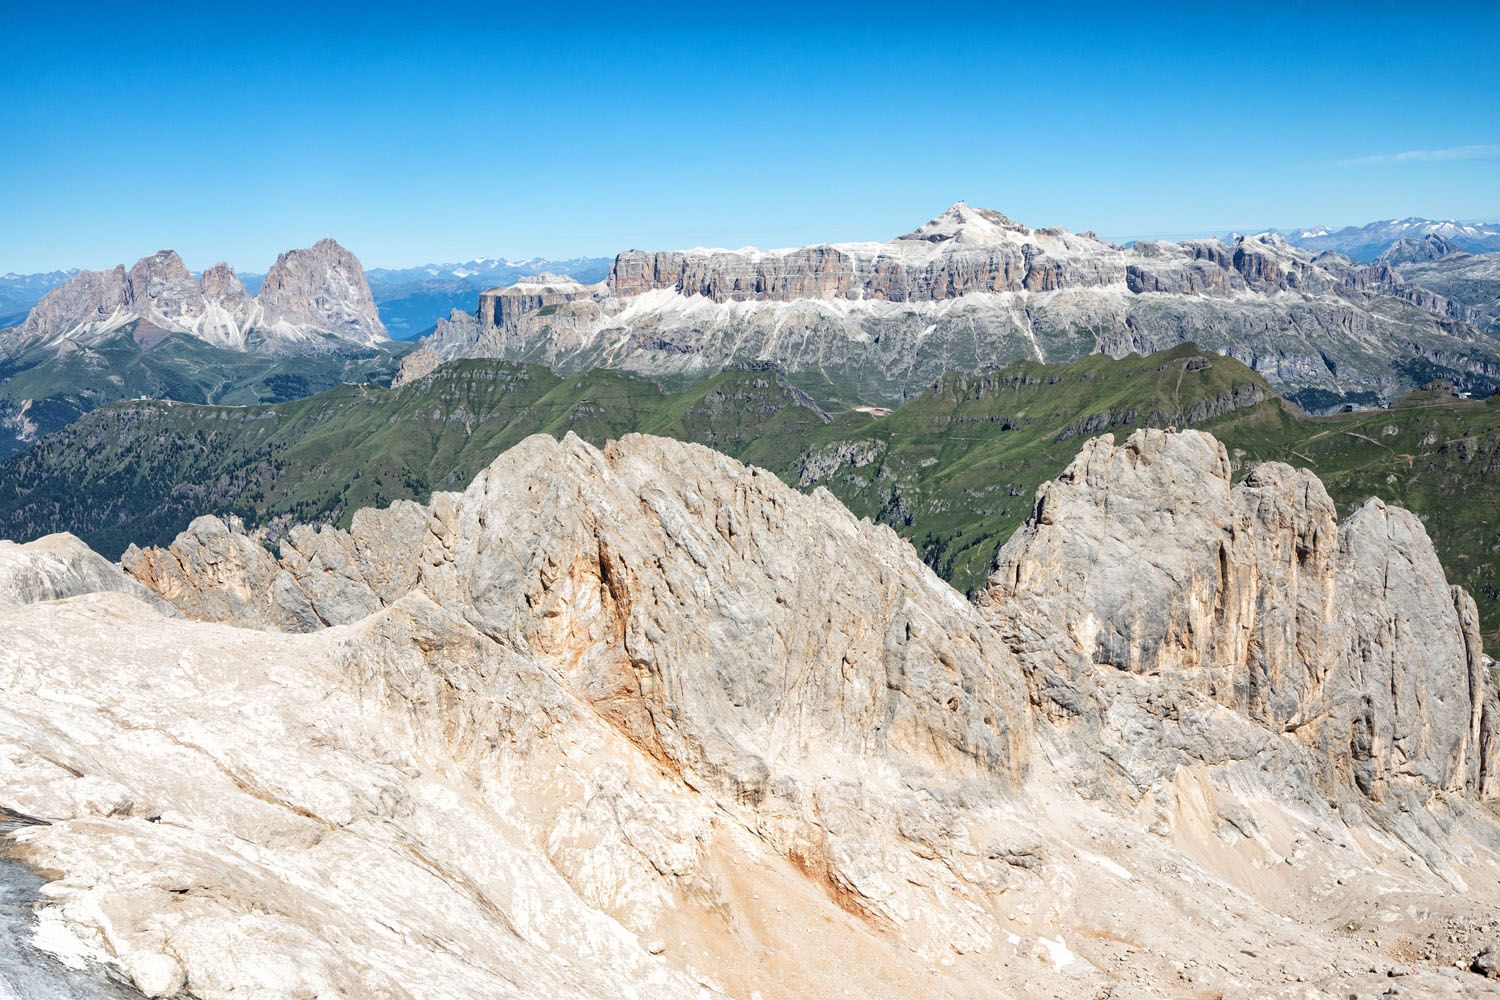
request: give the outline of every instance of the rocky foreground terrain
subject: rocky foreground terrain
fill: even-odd
[[[266,274],[257,294],[252,297],[227,263],[217,263],[195,279],[177,253],[166,249],[137,261],[128,271],[121,265],[107,272],[81,271],[43,296],[19,327],[0,333],[0,358],[15,357],[42,347],[60,351],[77,350],[128,327],[137,341],[158,341],[173,333],[184,333],[219,348],[275,354],[324,353],[343,346],[374,347],[388,339],[358,259],[334,240],[325,238],[311,247],[282,253]]]
[[[275,555],[216,518],[200,518],[169,547],[129,550],[117,568],[66,536],[0,548],[0,592],[8,625],[0,672],[0,806],[13,816],[8,855],[42,876],[25,962],[52,957],[109,992],[108,969],[146,996],[383,997],[1498,996],[1500,829],[1490,808],[1500,790],[1500,679],[1480,647],[1471,600],[1446,582],[1419,519],[1374,499],[1342,522],[1313,474],[1267,463],[1234,485],[1225,448],[1202,432],[1149,430],[1087,441],[1067,471],[1039,491],[1032,517],[1000,552],[989,584],[972,603],[934,576],[906,541],[850,514],[825,490],[806,495],[703,447],[633,434],[598,450],[576,438],[528,437],[459,492],[357,514],[350,530],[295,528]]]
[[[1408,284],[1387,265],[1364,265],[1338,254],[1301,250],[1274,233],[1178,243],[1144,241],[1127,248],[1057,228],[1031,229],[996,212],[959,203],[910,233],[884,243],[829,244],[780,250],[625,251],[616,257],[605,282],[590,286],[561,275],[537,275],[483,294],[474,313],[456,312],[437,328],[410,362],[424,372],[440,359],[488,357],[545,364],[563,373],[604,366],[677,382],[744,362],[772,362],[794,377],[831,382],[847,400],[868,403],[899,401],[921,391],[946,372],[984,372],[1018,360],[1065,362],[1096,352],[1116,357],[1159,350],[1190,341],[1248,364],[1283,390],[1394,397],[1444,373],[1491,383],[1500,376],[1500,340],[1476,328],[1470,309],[1427,288]]]

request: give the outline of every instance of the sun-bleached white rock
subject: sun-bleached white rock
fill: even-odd
[[[1413,966],[1405,943],[1434,920],[1480,932],[1500,877],[1495,821],[1479,808],[1487,766],[1445,722],[1462,708],[1421,686],[1470,670],[1478,649],[1419,532],[1394,509],[1369,507],[1341,528],[1324,517],[1316,479],[1270,466],[1233,485],[1213,439],[1166,434],[1121,446],[1093,440],[1002,557],[996,584],[977,607],[936,578],[904,540],[851,515],[823,490],[806,495],[705,448],[635,435],[598,450],[576,439],[527,438],[459,492],[358,514],[349,530],[297,528],[275,556],[216,518],[198,520],[169,548],[129,552],[124,568],[192,620],[163,618],[127,594],[95,593],[17,607],[0,666],[0,806],[42,821],[16,836],[19,857],[49,873],[46,944],[118,966],[154,995],[377,996],[914,996],[1239,995],[1334,996],[1385,986],[1397,955],[1414,994],[1460,997],[1489,987],[1449,961]],[[1351,686],[1389,679],[1390,739],[1373,728],[1367,752],[1296,724],[1326,660],[1341,678]],[[1487,685],[1462,731],[1489,718]],[[1364,640],[1351,650],[1330,637],[1344,627]],[[1412,559],[1410,573],[1379,575],[1394,558]],[[1421,649],[1407,638],[1413,620],[1428,623]],[[1351,912],[1379,933],[1347,933]]]

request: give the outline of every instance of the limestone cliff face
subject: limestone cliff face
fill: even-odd
[[[335,241],[325,237],[310,248],[291,250],[280,255],[267,273],[257,299],[273,342],[277,339],[304,339],[312,332],[323,333],[343,341],[366,345],[376,344],[387,339],[359,259]]]
[[[569,277],[543,273],[525,278],[513,285],[485,292],[480,295],[477,315],[479,323],[485,327],[507,326],[517,323],[524,316],[535,313],[550,306],[555,306],[588,296],[592,290]]]
[[[992,585],[976,607],[936,578],[905,541],[852,515],[823,490],[807,495],[702,447],[634,435],[599,450],[573,438],[532,437],[500,457],[464,491],[357,513],[349,529],[296,527],[274,555],[218,518],[199,518],[169,548],[128,551],[122,565],[47,576],[51,545],[0,548],[7,640],[0,675],[0,807],[40,821],[12,836],[14,854],[53,880],[39,905],[36,945],[120,970],[148,997],[664,997],[1230,995],[1336,996],[1387,989],[1392,968],[1415,995],[1462,998],[1484,990],[1455,939],[1487,932],[1500,882],[1500,826],[1475,801],[1496,791],[1496,695],[1466,596],[1446,586],[1417,520],[1373,501],[1342,523],[1313,475],[1270,464],[1234,483],[1224,449],[1205,435],[1148,433],[1089,441],[1065,476],[1042,489],[1034,518],[1001,553]],[[127,575],[183,616],[166,619],[134,596]],[[1455,929],[1447,943],[1423,938],[1435,924]]]
[[[807,496],[702,447],[631,435],[601,452],[571,436],[564,442],[538,435],[505,454],[462,494],[437,494],[430,507],[408,503],[358,513],[349,532],[295,528],[278,559],[214,518],[200,518],[167,550],[129,550],[122,561],[130,572],[195,618],[295,631],[355,622],[418,591],[496,640],[512,643],[556,667],[574,689],[643,753],[707,793],[762,810],[758,827],[771,844],[826,882],[846,905],[890,922],[912,904],[876,875],[877,857],[890,855],[885,822],[874,817],[854,825],[835,818],[858,788],[805,782],[840,759],[876,760],[924,788],[939,788],[962,776],[1003,794],[1019,786],[1029,752],[1029,718],[1017,663],[971,606],[930,574],[909,545],[887,529],[855,520],[826,491]],[[981,861],[971,878],[1004,878],[1004,862],[986,876]],[[953,848],[939,836],[930,849],[945,857]]]
[[[1388,265],[1364,266],[1338,255],[1300,251],[1274,233],[1178,243],[1147,240],[1125,249],[1086,233],[1029,228],[995,212],[958,203],[915,231],[885,242],[830,244],[779,250],[626,251],[617,256],[606,281],[590,287],[562,279],[486,291],[476,311],[440,326],[427,345],[447,357],[480,356],[546,364],[563,372],[608,366],[656,377],[702,374],[740,362],[772,362],[791,373],[817,373],[857,399],[895,401],[922,390],[947,371],[983,372],[1019,359],[1066,362],[1095,351],[1114,355],[1163,349],[1189,340],[1242,360],[1282,386],[1396,392],[1412,387],[1402,363],[1415,356],[1466,371],[1500,376],[1500,347],[1473,329],[1477,313],[1449,298],[1403,282]]]
[[[1208,434],[1142,430],[1117,446],[1109,435],[1089,442],[1062,477],[1039,490],[1034,515],[1000,552],[983,602],[1027,662],[1034,700],[1047,716],[1064,724],[1080,721],[1093,738],[1127,740],[1128,731],[1114,731],[1108,702],[1141,678],[1151,687],[1198,695],[1239,713],[1270,732],[1310,748],[1324,791],[1349,786],[1377,802],[1398,786],[1422,796],[1438,791],[1478,797],[1494,784],[1492,753],[1484,738],[1486,683],[1472,600],[1447,584],[1421,522],[1412,513],[1371,500],[1341,524],[1323,487],[1311,473],[1275,463],[1256,466],[1236,485],[1225,450]]]

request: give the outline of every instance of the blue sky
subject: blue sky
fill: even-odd
[[[1131,4],[1028,1],[970,6],[941,4],[612,6],[296,5],[99,7],[7,4],[0,74],[0,271],[107,266],[172,246],[197,268],[225,258],[241,270],[263,271],[278,250],[335,235],[372,267],[489,256],[607,255],[625,247],[784,245],[824,240],[884,238],[912,228],[957,199],[998,209],[1028,224],[1089,228],[1116,239],[1302,224],[1347,224],[1400,215],[1500,219],[1500,4]]]

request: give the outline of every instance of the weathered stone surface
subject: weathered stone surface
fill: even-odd
[[[108,272],[81,272],[43,297],[21,326],[0,340],[0,356],[16,355],[39,346],[53,345],[64,351],[77,342],[87,343],[133,322],[137,339],[146,344],[174,332],[187,333],[226,349],[292,353],[328,351],[342,345],[372,346],[388,339],[358,259],[336,242],[325,238],[310,248],[283,252],[268,272],[259,295],[251,297],[227,263],[217,263],[195,280],[176,251],[163,250],[137,261],[127,273],[122,266]]]
[[[1237,754],[1222,734],[1201,730],[1209,742],[1192,749],[1175,740],[1140,742],[1139,722],[1123,724],[1120,704],[1150,705],[1156,694],[1182,703],[1167,713],[1177,718],[1196,699],[1230,708],[1265,730],[1278,755],[1301,760],[1310,782],[1290,791],[1305,800],[1316,791],[1337,801],[1353,790],[1378,803],[1396,789],[1422,800],[1438,791],[1477,797],[1495,782],[1485,756],[1484,713],[1488,695],[1472,600],[1446,582],[1419,518],[1373,499],[1340,525],[1332,503],[1314,475],[1275,463],[1257,466],[1236,486],[1224,448],[1206,433],[1142,430],[1117,447],[1109,435],[1089,442],[1065,473],[1039,491],[1033,517],[1001,551],[983,602],[1027,664],[1034,700],[1045,715],[1080,735],[1075,746],[1086,754],[1107,753],[1116,740],[1122,753],[1158,758],[1135,774],[1127,799],[1151,794],[1154,782],[1189,758],[1214,763]]]
[[[162,613],[175,614],[173,606],[88,547],[85,543],[71,534],[57,533],[23,544],[0,539],[0,605],[19,605],[58,600],[88,593],[107,592],[123,593],[150,604]]]
[[[1222,448],[1201,434],[1091,440],[1065,478],[1043,489],[1035,519],[1003,553],[993,586],[977,608],[934,577],[908,545],[818,492],[808,496],[704,448],[635,435],[598,450],[576,439],[527,438],[463,491],[356,515],[350,530],[294,528],[276,556],[220,520],[200,518],[169,549],[131,551],[126,568],[196,620],[164,620],[133,598],[105,592],[13,609],[0,671],[0,807],[41,820],[11,835],[19,858],[50,875],[35,941],[53,952],[118,967],[148,995],[694,997],[1097,995],[1343,996],[1385,988],[1398,961],[1413,995],[1460,998],[1491,987],[1463,969],[1475,950],[1455,941],[1414,966],[1412,941],[1439,925],[1487,935],[1500,862],[1495,820],[1472,804],[1492,778],[1494,695],[1464,595],[1445,586],[1415,520],[1373,503],[1340,526],[1315,477],[1265,465],[1234,485]]]

